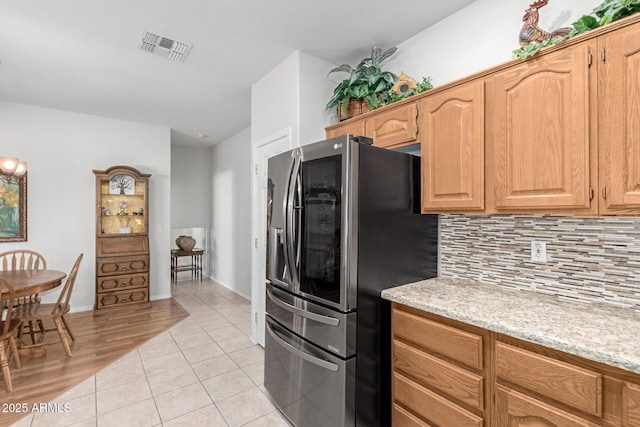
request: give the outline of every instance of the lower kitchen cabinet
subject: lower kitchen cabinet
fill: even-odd
[[[640,385],[627,382],[623,382],[622,391],[622,420],[624,426],[640,426]]]
[[[440,316],[394,302],[392,306],[392,389],[393,425],[397,427],[420,426],[458,427],[462,426],[583,427],[640,427],[640,374],[623,370]]]
[[[409,307],[394,304],[392,314],[393,418],[393,425],[432,425],[445,427],[484,426],[485,398],[485,371],[482,330],[468,326],[457,327],[441,323],[427,317],[425,313]]]
[[[508,426],[515,427],[520,426],[553,427],[557,426],[570,427],[596,427],[598,425],[531,397],[499,385],[496,390],[496,411],[498,416],[497,421],[497,426]]]

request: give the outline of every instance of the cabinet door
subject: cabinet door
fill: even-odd
[[[484,81],[477,81],[427,97],[423,100],[421,108],[422,114],[421,120],[424,137],[422,141],[422,212],[431,212],[458,210],[473,211],[484,210]]]
[[[373,145],[381,147],[395,147],[408,144],[416,141],[417,133],[417,107],[415,103],[412,103],[383,111],[366,119],[366,134],[373,138]]]
[[[502,386],[497,386],[496,393],[496,405],[498,421],[498,425],[502,426],[519,427],[555,427],[559,426],[566,427],[595,427],[597,425],[560,409],[537,400],[533,398]]]
[[[492,80],[494,111],[491,132],[494,140],[495,194],[496,209],[500,211],[555,209],[582,210],[590,208],[589,64],[587,44],[583,43],[526,62],[496,75]]]
[[[365,134],[365,119],[352,119],[346,122],[336,125],[326,130],[326,137],[331,138],[339,136],[346,134],[358,135],[371,136]]]
[[[629,208],[640,213],[640,31],[640,24],[634,24],[601,37],[599,41],[601,49],[599,56],[598,106],[599,110],[599,136],[601,173],[600,177],[601,213],[610,213]]]
[[[640,427],[640,385],[627,382],[624,381],[622,395],[623,400],[622,407],[622,419],[624,427]]]

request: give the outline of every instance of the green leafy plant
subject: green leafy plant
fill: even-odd
[[[421,82],[417,84],[415,88],[404,93],[400,94],[391,89],[388,93],[388,103],[392,103],[406,98],[413,95],[426,91],[433,88],[433,85],[431,81],[431,77],[423,77]]]
[[[380,48],[372,47],[371,53],[371,57],[365,58],[354,68],[347,64],[341,65],[331,70],[328,75],[337,72],[345,72],[349,73],[349,77],[340,82],[334,90],[333,95],[325,107],[328,109],[336,108],[340,103],[343,117],[347,115],[347,108],[348,104],[351,99],[362,99],[367,103],[368,107],[372,110],[388,102],[388,92],[394,84],[397,79],[396,75],[388,71],[382,71],[380,64],[394,54],[397,48],[393,47],[383,52]]]
[[[559,38],[553,38],[544,43],[539,43],[533,42],[520,49],[515,50],[512,52],[524,60],[538,52],[542,48],[555,43],[608,24],[615,21],[640,12],[640,0],[606,0],[594,9],[590,15],[584,15],[574,22],[568,36]]]
[[[536,54],[540,50],[559,41],[564,40],[568,38],[568,36],[564,37],[553,37],[549,39],[542,43],[532,42],[526,45],[519,49],[511,51],[521,59],[524,60]]]

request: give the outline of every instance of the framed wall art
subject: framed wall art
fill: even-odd
[[[0,242],[23,241],[27,241],[27,174],[17,177],[0,173]]]

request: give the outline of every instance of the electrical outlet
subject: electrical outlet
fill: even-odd
[[[533,241],[531,243],[531,261],[536,262],[547,262],[546,243],[547,242]]]

